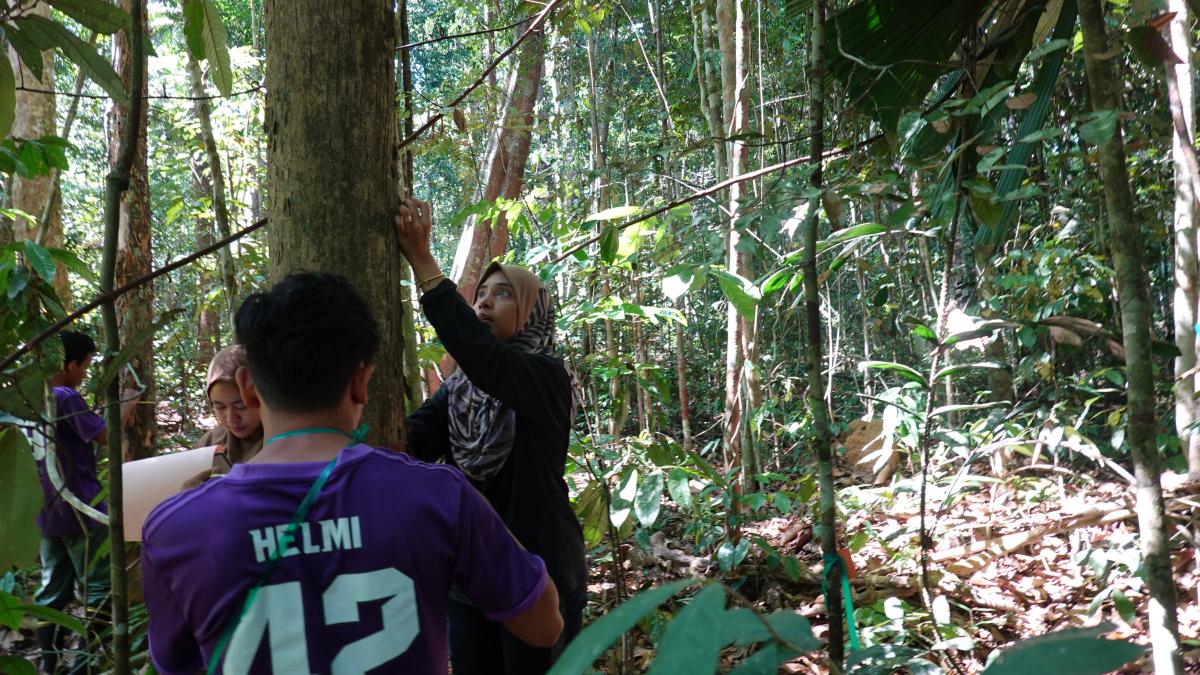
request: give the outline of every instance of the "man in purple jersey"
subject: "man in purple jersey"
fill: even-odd
[[[424,464],[406,455],[363,445],[351,431],[359,423],[379,337],[377,325],[364,301],[344,279],[330,274],[302,273],[289,276],[267,293],[252,294],[238,310],[235,321],[238,342],[245,346],[249,366],[236,374],[245,404],[260,408],[266,443],[250,462],[235,465],[228,475],[167,500],[150,514],[143,529],[142,564],[152,660],[160,674],[195,673],[206,668],[227,673],[447,673],[446,608],[450,587],[456,587],[489,617],[532,645],[554,645],[562,628],[557,593],[541,559],[522,549],[487,503],[454,468]]]

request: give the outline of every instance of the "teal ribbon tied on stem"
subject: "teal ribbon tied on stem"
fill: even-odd
[[[842,589],[843,607],[845,615],[851,651],[856,651],[860,649],[860,644],[855,620],[849,575],[845,562],[840,555],[827,553],[823,555],[824,569],[822,575],[822,589],[825,599],[826,608],[829,608],[829,593],[827,585],[830,574],[839,569]]]

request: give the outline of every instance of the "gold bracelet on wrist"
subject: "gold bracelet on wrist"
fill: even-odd
[[[441,279],[445,279],[445,275],[440,272],[432,276],[419,282],[419,286],[423,289],[425,289],[427,285],[433,282],[437,281]]]

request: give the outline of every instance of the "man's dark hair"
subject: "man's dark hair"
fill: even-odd
[[[75,331],[65,330],[57,333],[63,345],[64,355],[64,368],[72,362],[81,362],[98,351],[92,338],[85,334]]]
[[[378,325],[369,307],[354,287],[342,276],[323,273],[302,272],[290,275],[275,285],[269,292],[252,294],[242,303],[235,316],[236,340],[245,347],[248,365],[258,393],[269,405],[293,412],[309,412],[327,409],[337,404],[357,369],[373,360],[380,341]]]

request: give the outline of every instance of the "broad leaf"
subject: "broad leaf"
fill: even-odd
[[[879,223],[863,223],[839,231],[830,237],[817,243],[817,248],[818,252],[822,252],[836,245],[865,237],[881,234],[887,232],[887,226]]]
[[[904,378],[928,388],[928,383],[923,375],[909,366],[900,363],[881,361],[864,361],[859,364],[860,369],[882,370],[894,372]]]
[[[641,213],[642,209],[640,206],[632,205],[625,205],[616,207],[609,208],[588,216],[584,222],[619,220]]]
[[[674,582],[642,592],[588,625],[567,647],[550,671],[548,675],[579,675],[592,670],[593,662],[602,654],[622,635],[663,602],[696,581],[688,579]]]
[[[610,519],[613,525],[618,528],[625,524],[631,511],[637,494],[638,478],[638,473],[636,469],[631,469],[626,477],[612,497],[612,503],[610,509]]]
[[[711,673],[715,671],[719,654],[725,643],[723,639],[723,620],[725,601],[725,588],[719,584],[711,584],[702,589],[671,622],[659,643],[655,658],[648,675],[663,675],[669,673]]]
[[[726,297],[742,317],[748,321],[754,321],[757,305],[760,299],[758,291],[754,284],[742,276],[722,270],[715,270],[711,272],[717,277],[721,288]]]
[[[40,540],[40,532],[36,524],[36,518],[42,507],[43,501],[42,489],[35,462],[23,433],[15,427],[0,428],[0,570],[7,570],[14,566],[21,568],[31,567],[36,563]]]
[[[605,262],[611,264],[615,259],[619,249],[619,229],[613,226],[608,226],[604,230],[600,239],[600,249],[601,259]]]
[[[230,57],[226,41],[226,31],[217,9],[211,0],[186,0],[184,7],[185,24],[184,29],[188,49],[199,60],[207,60],[210,65],[209,72],[214,84],[222,95],[228,96],[232,90],[233,78]]]
[[[672,469],[668,475],[667,482],[668,491],[674,501],[680,506],[685,509],[690,508],[692,501],[692,495],[689,483],[690,479],[689,474],[681,468],[676,467]]]
[[[7,617],[24,614],[58,625],[78,634],[82,634],[86,631],[80,620],[64,612],[50,608],[29,603],[22,603],[17,597],[5,592],[0,592],[0,616]]]
[[[39,82],[42,78],[43,67],[42,50],[31,42],[28,36],[24,33],[14,24],[10,24],[3,27],[5,37],[16,52],[20,60],[30,71]]]
[[[38,275],[48,282],[53,283],[56,269],[55,262],[49,251],[45,248],[38,245],[32,240],[24,240],[23,242],[27,261]]]
[[[1066,675],[1099,675],[1113,671],[1140,657],[1146,652],[1145,648],[1124,640],[1112,640],[1101,638],[1102,634],[1115,630],[1115,625],[1105,623],[1094,627],[1065,629],[1034,638],[1021,641],[1003,651],[984,671],[984,675],[1023,675],[1036,672]]]
[[[58,23],[39,16],[27,16],[15,20],[18,29],[26,34],[32,44],[41,49],[58,49],[69,60],[78,65],[83,73],[103,88],[108,95],[122,105],[128,105],[129,100],[119,77],[107,59],[99,54],[93,46],[85,42]]]
[[[1008,401],[997,401],[975,404],[954,404],[937,407],[931,411],[930,416],[935,417],[945,414],[958,412],[982,410],[997,408],[1004,408],[1011,407],[1012,403]]]
[[[82,25],[100,34],[109,35],[130,26],[130,18],[128,14],[117,6],[103,0],[48,0],[51,6],[74,19]]]
[[[982,369],[985,370],[1009,370],[1009,366],[1005,363],[993,361],[984,361],[971,363],[951,365],[939,370],[934,377],[934,383],[938,382],[946,377],[954,375],[970,370]]]
[[[1113,109],[1088,113],[1080,117],[1080,123],[1078,128],[1080,136],[1084,141],[1092,145],[1101,146],[1109,142],[1117,132],[1119,111]]]
[[[634,507],[636,517],[642,526],[647,527],[653,525],[657,518],[661,507],[661,497],[665,481],[664,474],[660,471],[656,471],[647,475],[638,486]]]
[[[7,675],[38,675],[38,670],[34,665],[24,658],[16,656],[0,656],[0,673]]]

